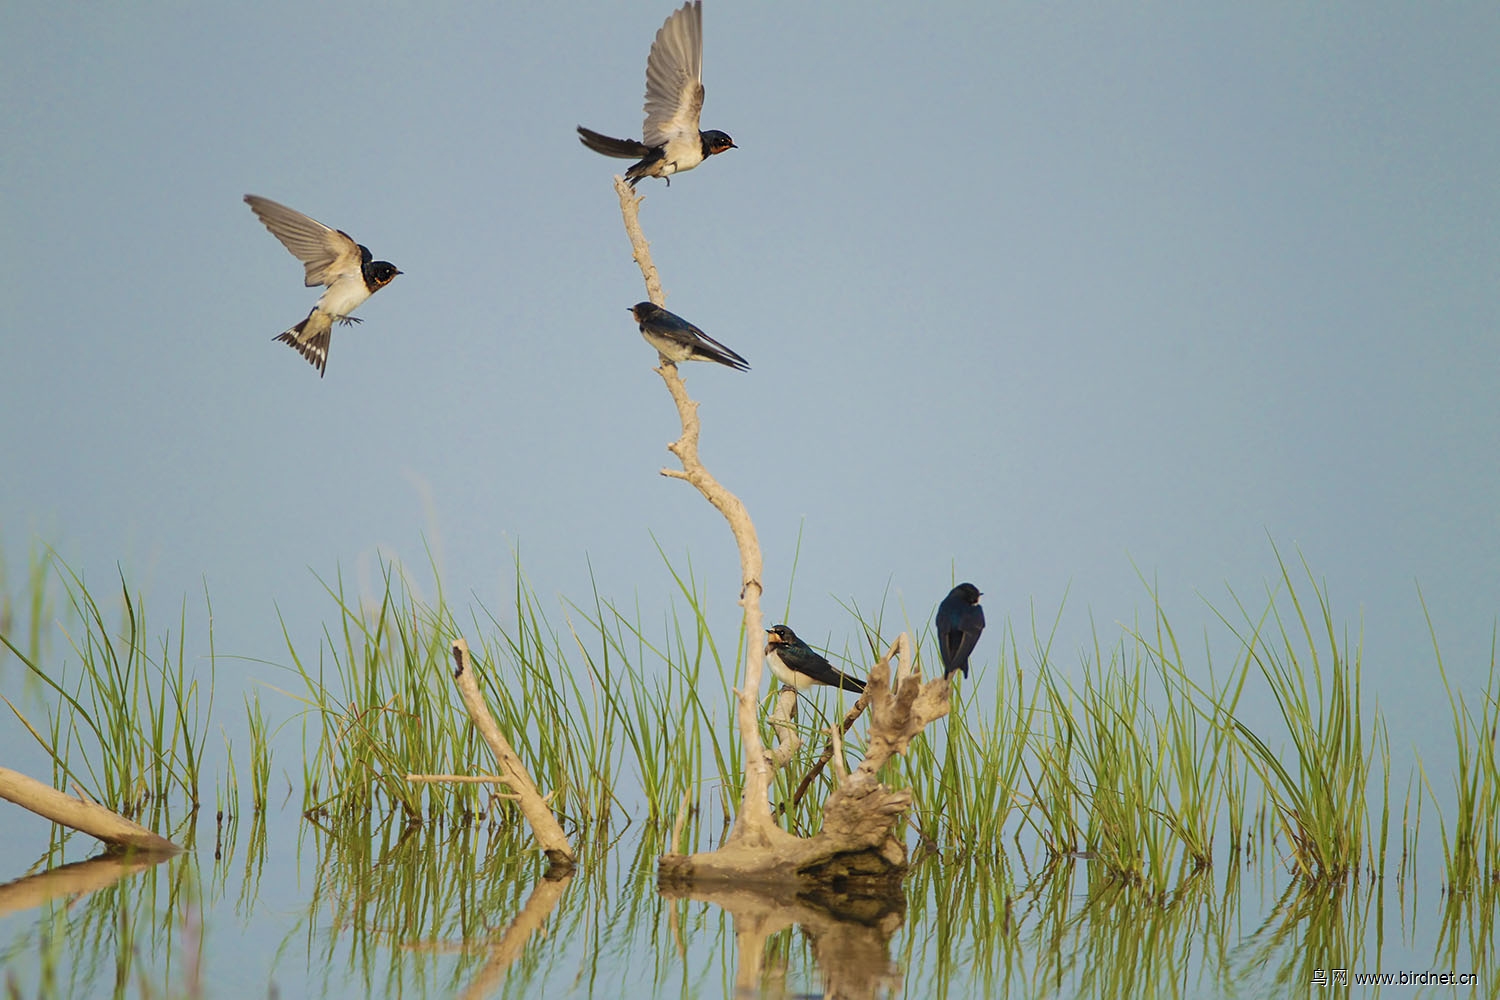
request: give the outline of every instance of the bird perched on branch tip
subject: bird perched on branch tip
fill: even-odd
[[[946,678],[960,670],[967,679],[969,658],[985,626],[983,610],[979,605],[981,593],[972,583],[962,583],[952,589],[939,605],[935,619],[941,658],[944,665]]]
[[[642,140],[616,139],[578,125],[579,140],[591,150],[610,157],[639,159],[624,174],[633,188],[642,177],[660,177],[670,183],[671,175],[692,169],[708,158],[736,147],[730,135],[718,130],[699,131],[699,124],[704,95],[702,80],[702,21],[701,0],[692,0],[670,15],[656,35],[648,57]]]

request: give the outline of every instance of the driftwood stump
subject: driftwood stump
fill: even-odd
[[[668,854],[659,859],[659,881],[665,888],[703,881],[752,883],[821,882],[852,900],[885,891],[889,883],[898,883],[906,870],[908,852],[899,834],[902,817],[911,804],[910,791],[885,788],[876,775],[893,754],[902,753],[927,724],[949,712],[950,683],[943,678],[925,682],[910,664],[910,639],[903,633],[870,672],[865,694],[869,704],[870,727],[865,760],[849,771],[838,748],[832,758],[837,784],[823,808],[823,828],[812,837],[798,837],[779,828],[766,810],[742,807],[732,832],[720,849],[688,855]],[[767,770],[784,761],[779,753],[763,751]]]

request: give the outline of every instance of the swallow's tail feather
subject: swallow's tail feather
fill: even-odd
[[[579,125],[577,129],[581,142],[588,148],[603,155],[619,158],[644,158],[652,152],[652,148],[637,140],[612,138],[588,129]]]
[[[940,636],[940,650],[943,654],[945,669],[944,678],[950,678],[955,673],[961,671],[966,679],[969,675],[969,658],[974,649],[979,637],[978,631],[955,631],[945,636]]]
[[[856,693],[863,693],[865,686],[865,682],[841,673],[839,675],[839,686],[844,690]]]
[[[739,371],[749,371],[750,367],[747,360],[725,345],[695,327],[693,329],[700,342],[694,345],[696,351],[707,358]]]
[[[321,378],[326,372],[326,365],[331,337],[332,317],[314,308],[307,318],[292,328],[274,338],[278,342],[286,343],[300,354],[319,371]]]

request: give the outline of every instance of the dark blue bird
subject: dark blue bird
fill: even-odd
[[[767,630],[768,636],[766,650],[768,665],[779,680],[799,691],[804,691],[816,684],[840,687],[845,690],[858,693],[864,691],[865,683],[836,669],[822,656],[797,637],[793,631],[785,625],[777,625]]]
[[[968,660],[985,626],[983,610],[979,605],[981,593],[972,583],[962,583],[954,588],[939,605],[935,619],[940,653],[945,669],[945,679],[960,670],[967,678],[969,667]]]
[[[641,334],[659,353],[663,359],[674,363],[691,360],[716,362],[741,371],[749,371],[748,362],[738,354],[707,335],[699,328],[680,317],[650,302],[641,302],[628,309],[637,320]]]

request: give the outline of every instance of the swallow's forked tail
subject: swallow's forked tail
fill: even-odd
[[[863,693],[866,685],[865,682],[837,671],[839,678],[839,686],[844,690],[856,693]]]
[[[327,358],[331,337],[332,317],[315,309],[305,319],[287,331],[275,337],[275,341],[286,343],[300,354],[319,371],[321,377],[325,374]]]
[[[619,158],[642,158],[653,152],[650,147],[639,141],[631,139],[617,139],[590,130],[579,125],[577,129],[581,142],[588,148],[603,155]]]

